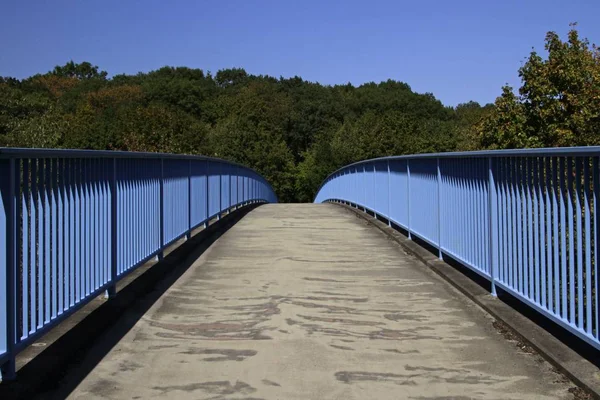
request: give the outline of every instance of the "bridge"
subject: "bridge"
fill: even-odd
[[[42,382],[36,389],[44,398],[179,398],[352,399],[375,398],[582,398],[597,391],[599,379],[594,361],[598,348],[597,248],[598,148],[552,149],[435,154],[368,160],[341,168],[325,179],[313,204],[279,204],[272,188],[259,174],[243,166],[212,158],[138,153],[8,149],[0,149],[0,275],[5,283],[0,291],[0,355],[5,393],[32,395],[26,369],[45,354],[35,344],[47,344],[69,329],[75,338],[78,322],[90,324],[103,306],[126,300],[128,288],[162,266],[165,278],[143,296],[136,295],[127,309],[93,339],[74,361],[42,364],[35,376],[63,368],[55,383]],[[175,264],[168,259],[180,251],[188,251]]]

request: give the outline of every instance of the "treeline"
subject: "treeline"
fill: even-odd
[[[596,143],[599,106],[598,51],[573,30],[565,44],[553,33],[547,37],[548,61],[533,53],[521,71],[524,82],[519,97],[508,87],[494,105],[481,106],[473,101],[453,108],[445,106],[431,94],[417,94],[406,83],[390,80],[376,84],[324,86],[295,77],[290,79],[251,75],[242,69],[222,69],[213,75],[198,69],[165,67],[148,73],[107,77],[107,73],[87,62],[78,64],[70,62],[49,72],[21,80],[0,77],[0,146],[100,149],[200,154],[232,160],[253,167],[272,183],[281,201],[311,201],[322,179],[338,167],[361,159],[391,155],[490,148],[547,146]],[[579,67],[568,69],[580,86],[575,87],[561,68],[570,62]],[[561,51],[560,61],[552,55]]]

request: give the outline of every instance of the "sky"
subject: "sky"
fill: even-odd
[[[355,85],[391,79],[407,82],[416,93],[431,92],[446,105],[452,106],[472,100],[483,104],[491,102],[500,94],[502,85],[519,86],[518,70],[533,48],[543,53],[545,33],[554,30],[565,40],[571,22],[577,22],[580,35],[600,45],[600,0],[437,0],[288,1],[244,0],[235,1],[151,0],[138,1],[128,0],[77,1],[49,0],[0,0],[0,75],[21,78],[48,71],[71,60],[78,62],[88,61],[112,75],[145,72],[165,66],[186,66],[216,73],[221,68],[243,67],[248,73],[288,77],[299,76],[306,80],[329,85],[351,83]]]

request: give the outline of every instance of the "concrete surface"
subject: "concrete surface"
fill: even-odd
[[[70,398],[146,399],[151,398],[203,399],[467,399],[540,399],[573,398],[568,391],[572,385],[540,358],[525,353],[497,332],[490,316],[382,233],[338,206],[327,205],[267,205],[255,209],[214,243],[160,298],[131,329],[78,384],[70,394]]]

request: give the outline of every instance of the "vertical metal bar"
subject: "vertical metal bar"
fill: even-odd
[[[491,221],[486,218],[491,212],[491,207],[490,200],[491,192],[485,183],[488,182],[486,175],[486,163],[488,168],[490,163],[487,159],[477,159],[474,179],[476,184],[476,189],[478,212],[475,216],[479,234],[476,238],[476,249],[477,265],[488,272],[492,278],[492,265],[487,263],[491,256],[492,248],[488,245],[492,240],[492,236],[490,232],[492,225]],[[493,168],[495,159],[492,162],[492,172],[494,172]]]
[[[135,220],[132,226],[131,238],[133,243],[133,258],[131,263],[128,267],[132,267],[138,263],[141,259],[141,248],[138,231],[139,233],[142,229],[142,224],[143,216],[141,208],[140,194],[141,190],[140,184],[141,160],[137,159],[132,161],[132,169],[133,173],[132,180],[132,212],[135,216]]]
[[[544,215],[544,202],[541,194],[540,175],[544,176],[543,164],[540,165],[540,159],[535,158],[533,162],[533,179],[534,183],[533,196],[534,219],[533,223],[534,237],[534,261],[532,265],[533,271],[533,275],[531,281],[533,285],[533,291],[530,292],[531,299],[539,303],[540,295],[539,279],[540,273],[539,274],[541,259],[540,261],[540,256],[543,260],[544,253],[544,249],[542,245],[544,236],[543,231],[540,235],[540,227],[544,226],[540,219],[540,214],[543,221]]]
[[[504,274],[504,251],[505,247],[504,232],[504,218],[506,214],[506,209],[504,206],[504,185],[503,166],[501,158],[496,158],[493,163],[496,187],[496,196],[497,200],[496,204],[497,222],[497,249],[496,280],[505,283]]]
[[[557,198],[560,188],[559,190],[558,168],[559,170],[558,159],[554,157],[550,160],[552,161],[551,173],[547,170],[547,179],[552,181],[552,199],[553,235],[553,243],[552,247],[554,252],[553,264],[554,270],[554,313],[560,316],[560,280],[559,271],[560,267],[559,252],[559,211]],[[550,186],[547,186],[546,190],[550,191]]]
[[[509,238],[511,246],[510,249],[510,256],[511,260],[510,265],[510,276],[511,286],[514,291],[518,292],[518,275],[517,271],[518,265],[517,225],[517,202],[516,198],[518,194],[518,190],[516,184],[516,180],[515,173],[516,175],[515,158],[509,158],[510,172],[510,219],[511,217],[510,226],[510,231]]]
[[[573,161],[571,157],[567,157],[567,189],[566,194],[568,197],[568,212],[567,216],[569,221],[569,282],[570,295],[569,297],[570,309],[570,316],[569,320],[571,324],[575,325],[575,279],[574,281],[575,267],[574,232],[574,226],[573,193],[572,195],[573,187]]]
[[[600,206],[597,201],[600,201],[600,165],[598,157],[593,157],[593,161],[592,165],[593,169],[593,208],[594,230],[594,245],[593,243],[594,259],[593,271],[594,279],[594,319],[595,323],[594,327],[595,333],[595,337],[597,341],[600,336],[599,327],[600,329],[598,306],[599,308],[598,279],[598,264],[600,257],[598,253],[600,249],[600,241],[598,236],[600,221]]]
[[[0,277],[3,277],[4,288],[0,292],[0,309],[3,309],[4,318],[0,316],[0,349],[4,348],[9,356],[7,360],[0,366],[0,380],[13,380],[16,374],[15,353],[14,346],[16,342],[17,316],[17,306],[16,302],[17,294],[17,265],[18,261],[16,256],[18,236],[17,231],[17,220],[16,187],[19,182],[16,179],[16,162],[14,158],[7,161],[3,161],[5,172],[9,176],[4,175],[0,185],[1,194],[0,217],[1,230],[0,237],[4,243],[0,243]]]
[[[206,173],[205,186],[205,219],[204,228],[207,228],[209,223],[209,200],[210,202],[209,195],[209,176],[210,178],[209,171],[209,160],[206,160],[206,164],[205,175]],[[243,190],[242,193],[243,195]]]
[[[576,216],[577,232],[576,236],[577,248],[577,253],[576,257],[577,265],[577,326],[580,329],[584,329],[584,315],[583,306],[584,302],[583,291],[583,262],[582,223],[582,190],[581,186],[582,180],[582,159],[579,157],[574,158],[576,165],[576,184],[575,186],[576,194],[575,198],[576,202]]]
[[[441,215],[442,199],[441,201],[442,195],[442,184],[441,177],[440,160],[441,159],[437,158],[437,215],[438,249],[438,255],[439,259],[443,259],[442,246],[442,222]]]
[[[58,256],[57,233],[58,224],[57,201],[56,197],[58,176],[57,171],[57,159],[51,159],[50,162],[51,167],[50,176],[50,189],[51,215],[51,255],[50,253],[52,269],[52,293],[51,316],[52,319],[56,318],[58,311]]]
[[[88,159],[84,158],[81,161],[81,191],[82,195],[81,200],[82,203],[81,208],[81,219],[82,227],[81,236],[82,250],[81,271],[83,272],[82,277],[82,292],[79,300],[83,300],[89,292],[89,271],[90,271],[88,238],[90,229],[89,224],[89,199],[88,186],[89,180],[88,173],[89,169],[88,164]]]
[[[217,215],[217,220],[220,220],[221,216],[222,206],[222,165],[221,163],[217,163],[218,167],[218,173],[219,191],[218,189],[219,195],[219,203]],[[250,194],[253,195],[253,193]],[[252,187],[253,189],[253,184]]]
[[[388,224],[391,228],[392,225],[391,210],[391,203],[392,205],[391,198],[391,180],[390,163],[388,159],[387,161],[388,182],[388,208],[387,210]]]
[[[108,180],[106,173],[106,159],[100,159],[98,164],[97,177],[97,200],[98,230],[96,234],[98,244],[96,249],[98,261],[98,285],[101,286],[107,283],[107,268],[108,262],[106,261],[105,252],[107,246],[104,239],[107,232],[107,228],[105,214],[105,207],[108,200],[105,194],[105,185]]]
[[[43,268],[44,262],[43,258],[44,240],[43,224],[44,216],[44,210],[42,200],[44,187],[43,183],[44,179],[43,170],[43,160],[37,160],[37,191],[36,195],[38,220],[37,221],[37,283],[36,281],[38,292],[37,301],[37,328],[42,328],[44,321],[44,317],[43,313],[44,309],[44,277]]]
[[[30,316],[31,320],[30,329],[30,333],[35,332],[37,325],[37,294],[36,271],[36,249],[37,245],[36,236],[37,232],[36,228],[37,194],[37,160],[33,159],[30,162],[30,172],[31,170],[30,184],[31,192],[28,200],[30,204],[30,240],[28,244],[29,258],[30,287],[29,291],[31,295],[30,310]]]
[[[531,194],[531,179],[532,161],[531,157],[526,157],[524,165],[524,174],[526,183],[524,188],[526,192],[526,210],[524,220],[524,228],[526,231],[526,253],[524,273],[525,277],[524,282],[526,296],[531,299],[533,296],[533,263],[532,228],[532,215],[533,217]]]
[[[57,176],[58,180],[57,185],[57,194],[58,222],[57,243],[58,255],[57,260],[59,272],[58,280],[59,284],[59,292],[58,297],[59,301],[58,306],[58,315],[62,314],[65,309],[65,288],[66,284],[65,271],[65,238],[66,234],[65,229],[65,188],[64,159],[57,159]]]
[[[50,223],[51,225],[49,192],[50,180],[50,159],[46,159],[44,162],[44,168],[43,175],[44,185],[43,194],[44,214],[43,218],[44,222],[43,238],[44,236],[44,255],[43,260],[44,280],[44,322],[45,324],[49,322],[51,318],[50,314],[51,296],[51,274],[52,268],[50,258],[50,242],[51,238],[50,233]]]
[[[501,159],[502,164],[503,194],[502,204],[503,216],[503,269],[502,267],[503,275],[503,282],[507,285],[509,285],[511,258],[511,246],[510,239],[511,241],[510,224],[511,220],[510,197],[510,184],[509,161],[506,157]]]
[[[456,166],[454,160],[448,160],[449,177],[449,181],[448,185],[450,194],[449,199],[448,209],[456,210],[456,203],[457,199],[456,192],[457,186]],[[455,254],[457,254],[457,245],[458,235],[454,234],[457,226],[456,222],[457,216],[457,212],[453,212],[449,214],[448,232],[447,237],[450,242],[449,250]]]
[[[479,221],[474,220],[477,212],[476,195],[477,188],[476,187],[474,168],[474,159],[467,159],[466,161],[465,169],[466,193],[468,206],[466,210],[467,216],[467,233],[469,234],[468,239],[465,243],[467,246],[467,259],[475,269],[478,267],[476,263],[476,255],[475,248],[478,225]]]
[[[23,259],[22,264],[22,284],[21,289],[23,294],[22,297],[22,334],[21,339],[28,337],[29,329],[29,245],[29,188],[30,184],[29,169],[29,159],[22,159],[23,177],[21,182],[22,186],[22,204],[21,208],[22,212],[22,255]]]
[[[464,247],[465,260],[474,268],[479,268],[476,264],[474,247],[476,242],[476,238],[478,226],[477,227],[478,222],[474,217],[477,211],[476,208],[476,183],[474,177],[474,159],[467,159],[463,164],[463,179],[464,201],[464,205],[463,209],[465,218],[464,222],[465,230],[463,245]],[[487,214],[485,217],[487,221]]]
[[[592,334],[592,302],[591,279],[592,272],[591,255],[591,223],[590,216],[591,212],[590,205],[590,181],[589,166],[590,168],[589,158],[583,158],[584,168],[584,192],[583,190],[584,200],[585,226],[584,230],[585,236],[585,319],[586,325],[585,329],[588,334]]]
[[[149,255],[150,253],[147,240],[147,233],[149,229],[150,214],[148,211],[147,182],[146,178],[147,174],[147,166],[145,160],[140,160],[141,167],[139,179],[140,195],[140,205],[142,220],[143,225],[138,233],[141,245],[141,257],[142,259]]]
[[[147,169],[145,160],[138,160],[139,167],[139,171],[138,180],[140,212],[141,217],[140,226],[140,230],[136,232],[136,233],[139,238],[140,248],[140,252],[139,259],[141,260],[145,258],[148,254],[148,250],[146,245],[145,234],[148,228],[148,220],[149,216],[147,210],[146,187],[146,169]]]
[[[541,291],[541,306],[548,309],[548,298],[549,300],[548,291],[552,290],[550,284],[552,281],[552,245],[551,247],[552,239],[552,214],[551,201],[549,193],[549,189],[551,186],[551,169],[549,157],[545,157],[546,185],[546,192],[545,196],[546,210],[546,229],[545,254],[546,263],[542,264],[541,279],[542,290]],[[544,254],[541,254],[542,259],[544,259]],[[549,286],[547,290],[547,281]]]
[[[117,180],[117,158],[112,158],[112,168],[110,172],[110,184],[109,188],[110,208],[110,276],[109,280],[110,284],[107,288],[106,293],[106,297],[113,297],[116,293],[116,282],[118,273],[117,269],[118,263],[118,249],[117,245],[118,231],[117,229],[118,225],[117,215],[118,205]]]
[[[192,225],[192,162],[190,159],[188,162],[188,184],[187,188],[188,192],[188,206],[187,210],[188,224],[188,229],[186,235],[186,239],[190,239],[191,235]]]
[[[561,317],[566,321],[568,318],[568,313],[567,278],[567,243],[566,236],[568,229],[568,225],[566,219],[566,215],[567,191],[565,187],[565,174],[567,173],[565,161],[565,158],[560,157],[560,166],[559,170],[560,174],[560,209],[561,231],[561,278],[562,296],[561,294],[562,302],[562,313]]]
[[[524,262],[524,255],[523,248],[524,250],[523,225],[523,207],[525,203],[524,199],[523,178],[521,167],[522,160],[519,158],[515,158],[515,177],[517,186],[516,188],[518,196],[517,203],[517,277],[517,281],[520,294],[524,295],[524,288],[523,284],[524,280],[523,276]]]
[[[122,272],[126,263],[127,252],[125,246],[125,239],[127,236],[127,229],[128,221],[130,217],[127,213],[128,209],[127,205],[128,187],[128,162],[125,160],[117,160],[117,166],[120,168],[115,168],[118,177],[117,181],[117,189],[114,193],[117,195],[118,203],[115,213],[117,213],[117,248],[114,250],[117,255],[117,273],[115,277]],[[158,244],[160,236],[158,230],[156,233],[156,240]],[[159,217],[160,211],[157,207],[156,214]],[[160,171],[158,169],[155,176],[159,176]],[[160,248],[159,244],[156,248]]]
[[[410,168],[409,161],[408,159],[406,160],[407,166],[407,206],[408,214],[407,212],[408,219],[407,223],[408,233],[408,239],[412,239],[411,234],[411,211],[410,192],[411,188],[410,183]]]
[[[496,291],[495,282],[496,276],[498,255],[497,250],[498,252],[497,207],[497,203],[496,186],[494,174],[493,161],[490,156],[488,159],[488,171],[489,176],[488,187],[488,215],[489,243],[490,247],[488,252],[491,284],[491,294],[496,297]]]
[[[91,232],[92,260],[93,264],[92,267],[93,271],[91,291],[95,291],[99,287],[100,277],[100,251],[98,237],[100,232],[98,202],[99,192],[98,188],[99,174],[99,169],[101,160],[96,158],[97,159],[92,159],[91,172],[91,182],[92,204],[92,221]]]
[[[542,258],[533,265],[532,261],[532,266],[535,270],[535,301],[543,307],[546,307],[546,280],[547,282],[546,273],[546,259],[544,256],[545,248],[542,248],[540,254],[537,255]],[[544,238],[544,220],[545,216],[542,214],[541,222],[542,228],[541,237]],[[541,196],[538,201],[543,204],[544,200]],[[542,174],[544,170],[543,163],[541,168]],[[539,160],[535,160],[536,166]],[[544,243],[549,239],[547,237]],[[538,247],[536,243],[536,248]]]
[[[164,219],[164,160],[162,157],[160,160],[160,169],[159,192],[160,209],[159,214],[159,231],[160,239],[158,257],[159,261],[163,259],[164,253],[165,238],[164,233],[165,228]]]
[[[458,175],[458,191],[459,201],[458,206],[459,238],[458,254],[463,260],[467,260],[466,254],[467,228],[466,201],[467,201],[466,196],[467,191],[465,177],[465,170],[466,168],[464,163],[457,163]]]

